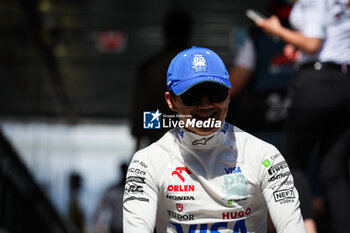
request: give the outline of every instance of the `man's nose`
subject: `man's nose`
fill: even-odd
[[[208,98],[206,94],[207,93],[203,93],[200,104],[199,105],[200,108],[203,108],[212,107],[212,103],[211,102]]]

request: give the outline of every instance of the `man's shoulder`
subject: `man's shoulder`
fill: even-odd
[[[235,131],[236,142],[238,154],[241,158],[241,160],[245,160],[249,164],[255,168],[253,169],[259,169],[264,160],[272,156],[280,153],[278,149],[273,145],[265,141],[260,139],[257,137],[238,128],[236,128]]]
[[[174,150],[174,146],[176,146],[175,139],[172,130],[168,130],[160,139],[146,147],[136,152],[135,156],[149,156],[153,158],[157,157],[158,156],[162,156],[163,158]]]
[[[255,136],[254,135],[243,130],[238,127],[234,126],[234,132],[237,143],[240,144],[251,147],[251,146],[258,149],[264,148],[269,149],[275,149],[275,147],[271,144]]]
[[[159,168],[167,166],[172,157],[178,153],[175,153],[176,149],[175,144],[171,142],[173,136],[168,132],[161,138],[157,141],[146,147],[136,152],[131,160],[130,165],[133,169],[139,169],[141,173],[146,172],[151,174],[152,173],[157,174],[161,173],[165,170]]]

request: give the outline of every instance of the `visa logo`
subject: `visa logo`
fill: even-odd
[[[204,233],[219,233],[220,227],[223,230],[231,228],[233,230],[232,233],[247,233],[245,222],[245,219],[235,222],[233,227],[232,228],[228,226],[230,224],[227,222],[221,222],[215,223],[210,226],[209,224],[196,224],[186,225],[182,226],[182,225],[178,223],[168,222],[171,224],[175,227],[177,233],[193,233],[197,232]],[[183,227],[187,229],[187,231],[184,231]]]
[[[226,174],[230,174],[241,173],[241,170],[239,166],[236,167],[226,168],[225,169]]]

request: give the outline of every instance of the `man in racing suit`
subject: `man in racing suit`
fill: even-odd
[[[229,78],[224,64],[217,54],[206,48],[193,47],[179,53],[170,64],[167,75],[167,83],[168,91],[165,96],[170,109],[178,113],[177,127],[166,133],[161,139],[135,154],[128,168],[124,197],[124,233],[153,233],[155,226],[158,233],[219,232],[223,233],[242,232],[266,232],[267,220],[267,212],[269,211],[277,232],[290,233],[305,232],[299,205],[298,193],[294,186],[293,178],[283,157],[275,147],[225,122],[229,101],[228,93],[230,86]],[[153,117],[155,121],[159,116],[157,111]]]

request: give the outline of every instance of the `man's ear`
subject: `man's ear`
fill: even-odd
[[[172,111],[176,111],[176,108],[174,102],[174,97],[173,99],[169,92],[165,92],[165,98],[167,103],[169,107]]]
[[[230,103],[231,97],[231,93],[230,95],[231,89],[228,89],[228,98],[227,96],[228,100],[228,103]]]

